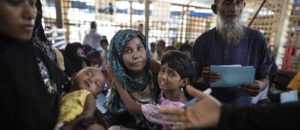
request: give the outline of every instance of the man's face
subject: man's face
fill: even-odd
[[[218,2],[216,4],[216,8],[217,14],[221,17],[222,21],[227,22],[239,21],[236,19],[239,19],[242,12],[245,6],[245,0],[218,0]]]

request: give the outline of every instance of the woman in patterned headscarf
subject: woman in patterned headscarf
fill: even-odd
[[[127,29],[118,31],[112,39],[110,44],[108,61],[111,68],[115,75],[116,80],[118,80],[124,88],[136,101],[143,104],[146,103],[156,103],[157,95],[159,91],[157,85],[156,78],[159,67],[151,59],[149,50],[147,45],[145,36],[141,33],[134,30]],[[108,111],[102,117],[102,121],[99,122],[107,128],[113,125],[120,125],[131,128],[138,129],[157,129],[157,126],[147,121],[142,115],[131,113],[129,113],[125,105],[121,99],[116,89],[112,86],[110,94],[104,104],[104,106]]]
[[[56,57],[55,52],[52,48],[52,45],[50,41],[46,38],[42,24],[42,5],[40,1],[41,0],[37,0],[35,4],[37,12],[36,17],[35,23],[32,35],[32,40],[35,46],[40,50],[54,62]]]
[[[86,55],[83,49],[83,46],[79,43],[70,43],[72,44],[68,44],[66,47],[64,55],[65,61],[65,71],[68,76],[71,77],[76,73],[82,69],[83,68],[88,66],[89,64],[86,58]]]

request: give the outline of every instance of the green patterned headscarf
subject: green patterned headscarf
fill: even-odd
[[[130,75],[128,75],[128,71],[125,66],[122,57],[124,50],[124,48],[130,40],[137,37],[141,40],[146,50],[147,57],[146,70],[150,63],[150,52],[147,45],[145,36],[141,33],[137,31],[129,29],[125,29],[127,30],[122,30],[118,31],[112,39],[110,45],[108,58],[110,66],[114,72],[118,81],[120,81],[124,88],[128,91],[137,91],[145,89],[146,85],[148,84],[148,80],[151,78],[149,74],[146,74],[143,84],[140,84],[134,81]]]
[[[117,79],[119,81],[126,91],[130,92],[141,91],[145,89],[149,84],[153,85],[156,83],[153,83],[154,79],[151,72],[149,68],[150,64],[150,52],[147,45],[145,36],[141,33],[137,31],[129,29],[125,29],[127,30],[121,30],[117,32],[110,42],[108,58],[109,64]],[[147,62],[145,67],[146,71],[143,81],[145,82],[140,83],[136,82],[128,73],[129,70],[127,70],[123,62],[122,54],[123,56],[124,49],[127,43],[131,40],[136,37],[140,38],[140,39],[146,50],[147,56]],[[114,114],[126,113],[127,109],[125,105],[121,99],[117,91],[113,86],[110,94],[104,103],[104,107],[111,112],[116,113]],[[156,125],[153,124],[147,121],[142,115],[130,113],[134,116],[137,126],[145,126],[149,129],[156,129]],[[158,87],[152,86],[151,93],[151,102],[149,103],[156,103]]]
[[[144,90],[147,86],[147,85],[153,81],[153,77],[149,69],[150,63],[150,53],[149,49],[147,45],[145,36],[141,33],[137,31],[129,29],[125,29],[127,30],[122,30],[118,31],[112,39],[110,43],[109,50],[108,58],[109,64],[115,75],[117,79],[122,85],[126,91],[131,92]],[[143,80],[144,82],[143,83],[139,83],[134,80],[128,73],[129,70],[127,70],[123,62],[122,56],[123,54],[124,49],[127,43],[131,40],[136,37],[140,38],[140,39],[146,50],[147,55],[146,72]],[[123,102],[120,98],[119,95],[115,89],[111,89],[111,94],[105,102],[104,106],[109,110],[115,113],[120,113],[125,112],[128,110],[127,109]],[[152,94],[153,101],[157,101],[156,100],[157,87],[153,87]]]

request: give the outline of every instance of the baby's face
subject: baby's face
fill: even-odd
[[[94,96],[98,95],[101,91],[105,82],[105,79],[102,73],[99,69],[91,67],[87,67],[78,72],[74,79],[74,85],[76,85],[80,88],[82,89],[86,89],[90,91]]]

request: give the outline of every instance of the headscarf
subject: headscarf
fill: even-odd
[[[122,56],[124,49],[124,48],[129,41],[136,37],[140,38],[146,50],[147,60],[146,66],[147,68],[150,64],[150,53],[149,49],[147,45],[145,36],[141,33],[137,31],[129,29],[126,30],[122,30],[118,31],[112,39],[111,42],[109,49],[109,54],[108,56],[109,64],[116,76],[118,80],[123,86],[127,91],[137,91],[144,90],[148,84],[148,80],[150,80],[150,74],[146,74],[143,84],[137,83],[129,74],[128,76],[128,71],[125,66],[123,60]]]
[[[68,75],[69,76],[71,77],[73,74],[77,72],[83,68],[87,65],[86,63],[86,59],[82,57],[78,56],[77,51],[80,47],[81,48],[83,49],[82,45],[79,43],[70,43],[72,44],[68,44],[66,47],[64,55],[65,57],[64,56],[65,64],[65,71]]]
[[[37,0],[36,4],[37,14],[35,22],[35,25],[33,31],[32,40],[35,46],[40,50],[53,61],[55,61],[55,52],[52,48],[52,44],[49,42],[44,33],[44,30],[42,24],[42,5],[40,1],[41,0]]]
[[[108,56],[109,64],[112,70],[115,74],[116,78],[121,84],[124,88],[127,91],[131,92],[144,90],[150,82],[153,86],[155,84],[151,81],[154,81],[152,74],[149,68],[150,64],[150,52],[148,47],[147,44],[145,36],[141,33],[137,31],[129,29],[125,29],[127,30],[122,30],[118,31],[112,39],[109,48],[109,54]],[[135,81],[128,73],[128,71],[125,66],[123,62],[122,55],[124,51],[124,49],[127,43],[135,37],[141,38],[140,39],[146,50],[147,59],[146,68],[145,66],[146,72],[143,81],[144,81],[142,84]],[[104,107],[111,112],[118,114],[127,112],[127,109],[116,90],[112,88],[110,96],[105,100]],[[151,93],[152,102],[150,103],[155,103],[157,98],[157,87],[152,86]],[[136,124],[139,124],[145,120],[142,115],[134,114],[133,114],[135,118],[136,122]],[[152,126],[148,125],[146,126],[150,127]]]

